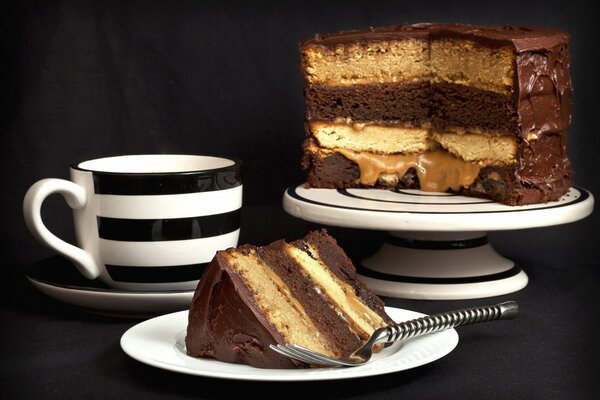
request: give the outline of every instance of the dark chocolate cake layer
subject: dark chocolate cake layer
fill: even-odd
[[[427,82],[397,84],[372,84],[352,86],[340,86],[310,85],[305,91],[307,121],[334,121],[337,117],[349,118],[354,122],[374,121],[387,122],[406,122],[414,126],[420,126],[430,120],[430,109],[429,105],[432,94],[431,85]]]
[[[338,118],[348,118],[355,123],[376,122],[383,124],[406,124],[417,127],[425,125],[430,125],[439,130],[485,130],[494,133],[503,133],[516,132],[518,128],[517,114],[513,96],[496,93],[466,86],[447,83],[413,82],[389,84],[372,84],[343,86],[310,85],[305,93],[307,121],[334,121]]]

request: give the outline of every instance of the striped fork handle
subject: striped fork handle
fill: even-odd
[[[516,317],[518,313],[518,306],[516,302],[512,301],[502,303],[491,306],[484,306],[469,308],[427,316],[399,323],[395,325],[391,325],[383,329],[380,339],[387,339],[386,342],[393,342],[453,328],[459,326],[502,319],[510,319]]]

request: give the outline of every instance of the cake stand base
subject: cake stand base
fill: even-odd
[[[512,293],[522,289],[528,284],[528,277],[520,267],[497,253],[488,242],[486,232],[544,227],[574,222],[590,215],[593,209],[594,197],[588,190],[574,186],[557,201],[521,206],[508,206],[484,199],[464,197],[448,193],[436,193],[411,190],[355,189],[310,189],[302,185],[288,187],[283,197],[284,210],[294,216],[308,221],[342,227],[383,231],[388,232],[385,242],[376,254],[364,260],[357,267],[359,274],[378,295],[413,299],[448,300],[482,298]]]
[[[363,261],[358,267],[359,274],[371,289],[379,295],[412,299],[451,300],[491,297],[515,292],[524,288],[528,282],[527,274],[512,261],[501,256],[492,248],[484,232],[389,232],[384,243],[377,253]]]

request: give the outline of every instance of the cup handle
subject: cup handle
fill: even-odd
[[[60,193],[64,198],[68,205],[73,209],[81,209],[87,204],[87,197],[85,189],[79,185],[67,180],[51,178],[47,178],[39,181],[32,185],[28,190],[24,198],[23,205],[23,211],[26,224],[30,231],[36,239],[56,252],[71,260],[75,265],[82,275],[89,279],[94,279],[100,276],[101,270],[91,255],[82,249],[66,242],[54,235],[47,229],[42,220],[41,213],[41,206],[46,197],[54,193]]]

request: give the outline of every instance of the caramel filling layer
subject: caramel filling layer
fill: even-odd
[[[362,153],[350,151],[343,149],[336,149],[336,151],[358,164],[360,172],[360,183],[372,187],[382,175],[391,174],[401,177],[411,168],[415,168],[420,184],[421,191],[443,192],[449,189],[457,191],[472,184],[479,173],[481,167],[476,163],[464,161],[443,150],[438,150],[417,154],[406,154],[386,155],[370,153]]]

